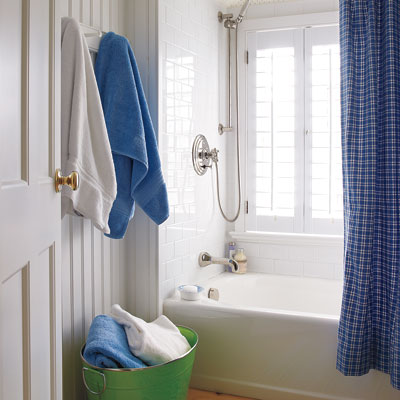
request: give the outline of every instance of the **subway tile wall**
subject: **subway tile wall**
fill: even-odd
[[[159,131],[159,145],[164,176],[167,184],[170,204],[170,217],[159,229],[159,263],[160,301],[169,296],[178,285],[185,283],[194,284],[222,272],[222,266],[210,266],[202,269],[198,265],[198,256],[201,251],[207,251],[216,256],[223,256],[225,247],[226,224],[220,215],[216,201],[214,171],[209,170],[204,176],[198,177],[192,168],[191,150],[193,139],[198,134],[205,134],[211,147],[217,147],[220,151],[220,160],[221,175],[225,175],[225,138],[218,135],[217,129],[221,110],[225,110],[219,99],[219,91],[224,83],[220,81],[220,68],[224,68],[220,59],[222,46],[220,40],[222,29],[217,20],[217,14],[220,8],[216,0],[159,0],[159,108],[160,112]],[[225,201],[225,186],[222,185],[222,196]]]
[[[321,245],[293,245],[249,243],[247,242],[237,242],[237,247],[243,248],[248,259],[248,270],[252,272],[256,272],[308,277],[317,278],[343,280],[343,244]]]
[[[194,137],[201,132],[206,136],[211,146],[220,149],[220,165],[222,180],[222,197],[224,205],[230,200],[229,213],[233,214],[233,185],[237,185],[233,169],[226,170],[227,154],[234,154],[234,141],[227,141],[227,136],[219,136],[216,128],[219,122],[226,122],[226,105],[223,101],[226,90],[226,33],[215,18],[223,3],[215,0],[159,0],[159,9],[159,144],[163,170],[169,193],[171,216],[159,229],[159,272],[160,302],[171,294],[178,285],[184,283],[198,283],[221,272],[223,268],[219,266],[199,267],[197,260],[200,251],[207,251],[216,256],[224,256],[227,232],[233,229],[232,224],[226,224],[220,215],[216,201],[215,171],[209,171],[200,178],[192,171],[191,148]],[[336,279],[341,279],[342,274],[341,261],[342,248],[301,246],[288,246],[251,243],[239,243],[248,253],[250,271]],[[299,0],[295,2],[268,4],[250,7],[247,18],[255,18],[290,15],[314,12],[337,11],[338,0]],[[239,9],[233,9],[235,15]]]

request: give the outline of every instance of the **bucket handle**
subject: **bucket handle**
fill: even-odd
[[[104,374],[95,370],[87,368],[88,367],[83,367],[82,370],[82,375],[84,384],[86,388],[91,394],[96,395],[98,396],[103,394],[105,392],[106,388],[106,378]],[[97,374],[101,376],[103,380],[103,387],[101,391],[97,392],[91,390],[86,381],[85,376],[85,372],[87,371]]]

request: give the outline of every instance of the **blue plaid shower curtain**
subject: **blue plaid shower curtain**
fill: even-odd
[[[343,301],[338,336],[337,369],[345,375],[357,376],[365,374],[371,369],[376,369],[390,374],[392,386],[400,390],[400,0],[340,0],[340,17],[342,92],[342,131],[345,233],[345,271]]]

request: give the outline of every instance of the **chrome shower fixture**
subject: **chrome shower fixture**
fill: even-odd
[[[210,149],[208,142],[204,135],[199,134],[195,138],[192,147],[192,161],[194,169],[197,174],[201,176],[205,174],[208,168],[212,167],[212,162],[218,163],[218,153],[219,151],[215,148],[211,150]]]
[[[210,150],[208,142],[204,135],[199,134],[195,138],[192,147],[192,161],[193,167],[196,173],[201,176],[207,172],[207,168],[211,168],[213,163],[214,163],[216,171],[217,196],[219,209],[224,219],[229,222],[234,222],[238,217],[240,213],[240,208],[241,196],[239,192],[239,204],[236,214],[234,218],[228,218],[224,212],[222,208],[220,194],[220,185],[218,163],[219,160],[218,157],[219,150],[215,148]],[[240,192],[240,180],[239,182],[239,190]]]
[[[238,202],[236,212],[234,218],[228,218],[224,212],[221,205],[219,185],[218,160],[215,162],[217,183],[217,190],[218,204],[223,218],[228,222],[235,222],[239,217],[241,209],[242,196],[241,191],[240,158],[239,124],[239,89],[238,66],[238,49],[237,45],[238,41],[238,25],[242,22],[250,4],[250,0],[246,0],[243,5],[236,19],[233,19],[233,14],[224,14],[221,12],[218,13],[218,19],[220,23],[224,22],[224,27],[228,29],[228,94],[228,125],[224,126],[221,122],[218,126],[218,131],[220,135],[226,132],[231,132],[234,130],[232,124],[232,80],[232,68],[231,45],[231,31],[235,30],[235,55],[234,59],[235,65],[235,79],[236,87],[234,101],[235,99],[236,111],[236,146],[237,168],[238,194]]]
[[[225,14],[221,12],[218,13],[218,20],[220,23],[224,21],[224,24],[225,28],[234,29],[236,29],[239,24],[241,23],[247,12],[248,8],[250,4],[250,0],[246,0],[241,9],[236,19],[233,19],[233,13]]]

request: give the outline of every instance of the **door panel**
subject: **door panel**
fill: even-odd
[[[21,180],[21,99],[21,71],[23,55],[22,52],[22,1],[12,1],[0,0],[0,38],[13,38],[13,40],[6,40],[2,39],[0,42],[0,75],[0,87],[2,92],[9,94],[6,96],[0,95],[0,109],[2,110],[0,116],[0,142],[1,148],[7,147],[7,151],[0,161],[1,165],[0,175],[1,181],[5,184]],[[20,134],[9,135],[8,132],[17,132]],[[13,25],[6,22],[10,19],[14,21]]]
[[[0,352],[1,356],[0,360],[1,366],[0,370],[2,375],[1,394],[3,399],[22,399],[24,386],[24,372],[25,368],[21,368],[27,361],[27,357],[24,357],[24,342],[27,338],[27,333],[23,328],[26,317],[24,314],[24,303],[26,299],[24,295],[24,287],[26,287],[26,269],[29,267],[24,267],[6,281],[2,283],[0,304],[1,308],[0,333],[1,340],[0,347]]]
[[[0,400],[61,400],[61,308],[60,243],[61,228],[60,213],[60,195],[55,194],[53,178],[54,170],[59,164],[59,101],[59,64],[60,28],[55,22],[57,2],[50,0],[30,0],[16,1],[0,0],[0,105],[0,217]]]

